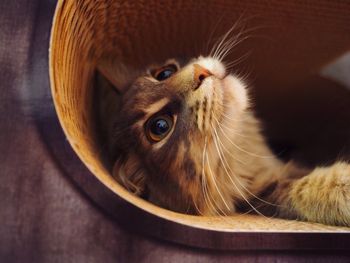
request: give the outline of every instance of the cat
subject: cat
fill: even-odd
[[[172,59],[159,66],[151,66],[144,72],[135,72],[128,82],[113,74],[112,67],[104,65],[99,70],[117,89],[120,94],[119,110],[109,111],[111,118],[108,122],[112,159],[114,163],[113,175],[118,182],[131,192],[144,198],[161,207],[182,213],[208,216],[227,215],[239,212],[251,212],[268,216],[322,223],[331,225],[350,226],[350,165],[342,161],[328,167],[319,167],[312,170],[301,167],[292,162],[285,163],[279,160],[269,148],[261,131],[260,121],[255,117],[246,85],[239,77],[229,73],[218,52],[212,56],[194,58],[185,63]]]

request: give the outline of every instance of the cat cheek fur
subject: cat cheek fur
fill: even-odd
[[[146,194],[146,180],[147,176],[144,169],[139,163],[135,156],[131,155],[124,160],[119,159],[115,162],[112,173],[114,178],[123,186],[129,191],[134,194],[140,196]]]
[[[232,103],[235,107],[238,112],[242,112],[246,110],[249,106],[249,101],[245,84],[237,78],[235,76],[229,75],[223,80],[223,88],[226,94],[232,95],[228,98],[231,100],[227,103]]]

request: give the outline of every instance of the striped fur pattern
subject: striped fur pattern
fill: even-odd
[[[112,175],[128,190],[160,206],[177,212],[209,216],[216,215],[228,215],[238,212],[250,212],[268,216],[303,220],[328,224],[350,226],[350,165],[342,161],[330,167],[309,170],[299,167],[293,163],[282,163],[269,149],[260,131],[260,125],[250,106],[248,93],[243,81],[228,72],[229,65],[222,62],[229,49],[234,46],[234,42],[226,41],[227,34],[216,46],[208,57],[199,57],[182,64],[174,60],[165,62],[176,66],[176,71],[164,80],[157,80],[152,73],[157,67],[152,67],[131,81],[127,88],[118,82],[118,74],[102,68],[100,70],[119,91],[121,95],[119,110],[112,115],[111,148],[116,158]],[[173,125],[169,133],[158,142],[151,141],[147,135],[147,124],[152,117],[166,114],[172,118]]]
[[[166,80],[158,81],[148,73],[141,75],[127,88],[122,90],[120,110],[115,115],[113,126],[113,151],[119,153],[114,166],[114,177],[130,191],[145,198],[158,205],[178,212],[203,215],[227,215],[237,212],[249,212],[292,219],[297,219],[336,225],[350,226],[350,165],[341,162],[327,168],[317,168],[312,171],[303,169],[292,163],[283,163],[277,159],[267,146],[260,130],[260,126],[250,107],[246,87],[237,77],[227,74],[224,64],[215,58],[199,57],[184,65],[177,65],[178,71]],[[152,116],[165,112],[174,116],[175,124],[169,135],[159,142],[150,142],[145,133],[145,124]],[[199,86],[195,71],[198,65],[212,73]]]

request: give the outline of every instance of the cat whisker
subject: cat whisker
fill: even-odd
[[[204,200],[207,206],[212,208],[215,214],[219,214],[217,212],[217,210],[213,204],[210,199],[209,194],[207,187],[207,184],[205,172],[205,154],[207,150],[207,138],[206,136],[204,144],[204,148],[202,156],[202,177],[201,175],[202,183],[202,188],[203,192]]]
[[[229,211],[231,210],[230,206],[227,203],[220,190],[221,189],[219,189],[213,174],[210,163],[208,154],[207,153],[206,151],[205,156],[206,160],[208,165],[209,173],[211,177],[213,183],[217,191],[223,202],[228,210]],[[205,138],[206,140],[207,142],[207,137]]]
[[[225,162],[224,157],[217,142],[218,137],[217,136],[217,132],[214,137],[213,135],[213,139],[218,155],[225,172],[232,184],[234,186],[241,196],[254,211],[259,214],[263,216],[256,208],[252,205],[239,188],[233,180],[232,177],[227,168],[226,165],[230,166]],[[212,128],[215,130],[215,129],[213,126]],[[231,169],[230,171],[232,172]]]
[[[225,56],[233,49],[233,47],[237,46],[241,41],[240,39],[239,41],[239,37],[238,35],[229,39],[221,46],[221,50],[216,54],[216,58],[221,61],[222,61]]]
[[[222,148],[223,149],[234,159],[237,161],[241,162],[242,164],[246,164],[241,161],[234,156],[231,151],[229,151],[226,147],[221,141],[219,136],[215,128],[216,127],[212,127],[212,130],[213,128],[217,140],[220,144]],[[258,200],[266,204],[274,206],[279,206],[279,205],[271,203],[267,201],[260,198],[251,192],[240,182],[238,177],[237,176],[237,180],[240,185],[250,194]],[[221,125],[217,119],[213,116],[216,120],[217,126],[221,126]],[[229,168],[230,172],[232,172],[231,168],[230,170]],[[225,159],[225,156],[222,157]],[[228,166],[227,160],[226,163]]]
[[[219,37],[218,41],[214,44],[209,54],[209,56],[216,58],[218,53],[222,47],[223,43],[227,40],[228,36],[241,24],[242,24],[251,18],[249,18],[244,15],[244,13],[242,13],[238,18],[236,21],[228,30],[223,36]]]
[[[185,213],[188,214],[190,210],[191,206],[191,204],[192,203],[188,202],[187,208]]]
[[[241,63],[245,60],[250,56],[252,52],[250,51],[247,52],[237,59],[234,60],[228,63],[225,63],[225,67],[228,71],[232,69],[236,66]]]
[[[203,174],[202,181],[204,189],[203,190],[204,198],[206,199],[205,202],[210,205],[213,210],[213,214],[221,216],[227,216],[227,214],[220,206],[215,199],[211,195],[209,190],[208,192],[208,186],[206,174],[204,169],[204,165],[203,163],[202,170],[203,168],[202,172]],[[212,182],[215,186],[220,196],[223,198],[223,197],[219,189],[216,184],[214,177],[211,177],[212,181]],[[204,158],[206,160],[208,155],[207,154],[207,136],[205,139],[205,143]],[[227,204],[224,199],[221,199],[225,202],[226,206]]]
[[[233,133],[233,134],[243,138],[255,138],[252,136],[244,135],[239,133],[234,129],[227,126],[221,123],[219,123],[216,119],[216,124],[217,126],[221,126],[221,127],[226,129],[224,130],[227,130]]]
[[[241,36],[246,33],[241,31],[233,37],[232,37],[226,41],[227,42],[223,45],[222,46],[221,52],[217,56],[220,61],[223,61],[226,56],[233,50],[233,48],[237,46],[250,37],[249,35],[244,37],[241,37]]]
[[[226,46],[228,41],[232,41],[232,38],[228,39],[229,35],[236,29],[241,21],[240,21],[242,17],[240,17],[226,33],[222,36],[221,41],[219,38],[219,43],[216,45],[214,45],[212,51],[210,52],[210,56],[215,57],[213,58],[217,58],[220,56],[218,56],[221,52],[222,49]],[[213,53],[214,49],[216,51]]]
[[[229,221],[228,215],[217,203],[213,197],[211,197],[209,192],[207,191],[206,191],[208,194],[208,199],[212,199],[217,208],[217,209],[214,207],[215,214],[217,215],[229,225],[232,225],[232,221],[230,219]],[[205,146],[205,157],[206,161],[208,164],[208,168],[211,175],[212,182],[213,182],[221,198],[228,210],[229,211],[231,210],[229,206],[225,200],[222,194],[217,185],[212,171],[211,168],[209,160],[209,156],[207,152],[207,148]],[[207,135],[205,138],[205,145],[207,145]]]
[[[256,28],[251,28],[244,31],[243,30],[243,29],[234,36],[229,39],[226,40],[224,44],[221,45],[221,50],[216,54],[216,58],[220,60],[221,61],[223,61],[225,57],[229,54],[232,49],[237,46],[244,41],[252,37],[252,35],[244,35],[246,34],[256,30],[260,28],[258,27],[254,27]]]
[[[250,140],[255,141],[259,139],[254,136],[252,136],[245,134],[238,133],[234,128],[226,126],[225,124],[221,123],[216,119],[214,117],[213,115],[213,117],[215,121],[216,126],[219,126],[224,129],[230,131],[228,132],[232,132],[235,136],[236,135],[245,139],[252,139]]]
[[[203,54],[210,54],[209,52],[209,48],[210,42],[211,42],[215,32],[217,29],[219,25],[222,21],[223,17],[223,14],[216,22],[212,30],[211,31],[210,35],[209,35],[205,50],[205,53]]]
[[[241,81],[241,82],[245,83],[247,87],[251,86],[255,81],[256,80],[256,76],[254,76],[252,68],[248,69],[244,69],[240,68],[239,69],[235,68],[233,71],[233,67],[229,67],[231,68],[229,69],[235,77]]]
[[[197,210],[198,214],[202,216],[206,216],[204,214],[199,208],[196,202],[196,198],[194,197],[193,196],[192,200],[196,210]],[[205,193],[203,187],[203,174],[202,175],[202,185],[201,185],[202,187],[201,187],[205,202],[206,202]],[[203,173],[203,169],[202,172]]]
[[[209,54],[209,56],[214,57],[212,58],[217,58],[217,54],[221,48],[222,44],[223,44],[230,33],[235,29],[237,21],[224,35],[220,38],[219,39],[214,45],[212,49]]]
[[[202,213],[200,209],[199,209],[197,204],[196,203],[195,198],[192,199],[195,209],[197,210],[197,211],[199,215],[204,216],[203,211]]]
[[[233,117],[228,115],[223,112],[220,114],[223,116],[227,119],[231,120],[235,122],[241,123],[249,119],[249,117],[247,116],[242,117],[238,118],[233,118]],[[226,108],[230,107],[230,105],[225,103],[217,102],[216,103],[224,108]]]
[[[218,205],[214,198],[210,195],[210,191],[208,191],[208,186],[207,182],[205,181],[206,183],[203,185],[204,189],[204,194],[205,192],[204,198],[207,199],[207,204],[209,203],[211,208],[213,209],[212,213],[210,214],[217,215],[222,215],[220,214],[226,215],[226,214]]]
[[[240,182],[239,177],[234,177],[242,188],[243,188],[251,195],[258,200],[266,204],[274,206],[279,206],[281,205],[274,204],[263,199],[257,196],[253,193],[245,186]],[[218,142],[223,146],[222,148],[224,148],[224,144],[221,141],[215,128],[213,127],[214,132]],[[231,173],[232,173],[232,171],[224,155],[223,156],[223,158]],[[231,157],[235,158],[230,151],[226,151],[229,153],[230,153]],[[224,153],[221,151],[222,155]]]
[[[242,191],[236,184],[233,180],[226,166],[226,164],[223,159],[222,152],[221,152],[216,139],[218,138],[215,136],[213,136],[213,140],[220,160],[223,166],[225,172],[232,184],[236,189],[246,203],[257,213],[262,216],[267,217],[264,215],[253,206],[245,196]],[[215,129],[213,126],[212,128],[215,130]]]
[[[233,142],[231,138],[229,138],[229,137],[221,127],[219,127],[224,137],[226,137],[226,138],[234,147],[243,152],[249,155],[259,158],[274,158],[274,156],[272,155],[268,156],[256,154],[248,151],[242,148]]]
[[[224,124],[219,122],[219,121],[215,116],[215,114],[213,114],[213,117],[217,125],[222,127],[228,130],[234,134],[241,137],[246,138],[253,138],[250,136],[244,135],[239,133],[235,130],[233,128],[229,127]],[[241,119],[240,122],[242,122]]]
[[[217,134],[216,135],[216,136],[218,140],[218,141],[224,150],[235,160],[242,164],[246,165],[246,163],[239,159],[235,156],[234,156],[232,152],[227,149],[225,145],[224,147],[224,145],[219,138]],[[216,132],[215,130],[214,132]]]

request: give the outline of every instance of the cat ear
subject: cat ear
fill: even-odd
[[[117,60],[110,58],[103,58],[98,61],[97,65],[97,69],[114,87],[117,91],[122,92],[124,91],[127,86],[131,84],[131,82],[135,79],[137,75],[137,70],[133,69],[130,67],[118,62]]]
[[[115,162],[112,173],[114,178],[123,186],[130,192],[138,196],[145,196],[146,192],[146,179],[147,177],[145,171],[138,164],[137,160],[133,157],[129,157],[125,162],[120,159]]]

